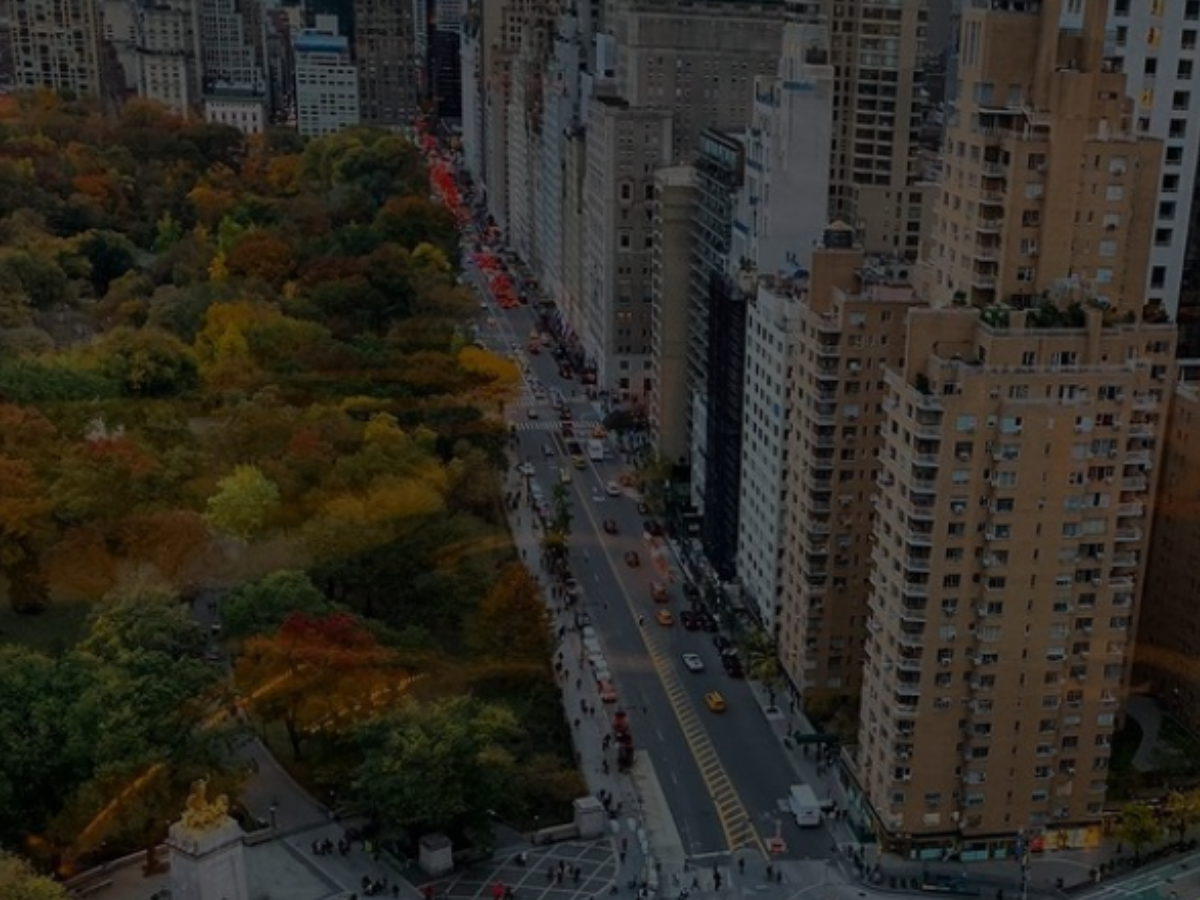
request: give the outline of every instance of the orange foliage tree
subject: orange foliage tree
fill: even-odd
[[[281,239],[265,231],[253,230],[240,237],[227,254],[226,263],[230,274],[264,281],[278,289],[290,275],[295,267],[295,260],[291,248]]]
[[[268,721],[279,721],[284,727],[295,759],[300,759],[304,740],[317,730],[339,727],[339,723],[379,699],[389,682],[402,683],[402,675],[394,669],[394,654],[379,645],[375,638],[352,613],[338,612],[320,617],[299,613],[289,616],[275,634],[256,636],[245,642],[236,670],[237,680],[252,709]]]

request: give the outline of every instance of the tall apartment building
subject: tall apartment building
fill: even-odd
[[[463,121],[464,157],[469,172],[485,196],[489,213],[504,227],[508,225],[509,205],[508,121],[514,62],[518,56],[523,35],[529,29],[552,29],[560,4],[555,0],[489,0],[469,5],[464,21],[462,50],[463,68]]]
[[[790,263],[808,267],[810,253],[818,245],[830,215],[825,199],[830,192],[829,163],[833,146],[834,70],[831,64],[829,27],[824,19],[804,16],[790,20],[784,25],[782,50],[776,73],[754,79],[751,117],[743,140],[746,158],[745,177],[735,217],[731,255],[734,260],[746,259],[760,271],[769,274]]]
[[[135,82],[138,95],[157,102],[181,115],[186,115],[200,108],[202,97],[197,12],[196,4],[182,0],[176,2],[134,6],[135,24]]]
[[[782,548],[777,635],[780,661],[791,682],[809,701],[855,696],[861,687],[867,617],[876,477],[883,440],[881,433],[884,373],[903,359],[905,317],[919,302],[903,273],[904,263],[867,257],[848,226],[836,222],[827,229],[821,246],[813,254],[809,279],[797,305],[787,404],[789,437],[786,443],[786,499],[779,529]]]
[[[265,11],[260,0],[197,0],[201,82],[206,121],[230,125],[248,133],[261,133],[269,120],[271,101],[269,92]]]
[[[653,239],[651,215],[654,201],[654,169],[667,164],[671,150],[671,116],[669,110],[635,107],[618,97],[597,97],[592,100],[587,128],[582,230],[583,316],[574,325],[598,370],[602,385],[611,381],[626,393],[644,390],[649,369],[634,369],[629,360],[648,361],[650,338],[650,267]]]
[[[360,116],[363,124],[382,127],[412,126],[419,112],[423,86],[424,60],[416,45],[417,15],[411,0],[356,0],[353,37],[354,59],[358,67],[360,94]]]
[[[671,166],[659,169],[655,175],[655,192],[651,289],[652,303],[652,391],[647,411],[651,442],[659,454],[674,462],[685,462],[688,456],[687,413],[689,399],[686,379],[689,269],[696,196],[696,170],[690,166]]]
[[[1200,492],[1200,393],[1195,384],[1182,383],[1176,386],[1168,422],[1153,525],[1153,544],[1150,548],[1144,606],[1139,618],[1133,687],[1155,698],[1192,733],[1200,732],[1200,622],[1195,615],[1196,599],[1200,590],[1194,561],[1200,550],[1200,518],[1196,513]]]
[[[524,261],[534,258],[536,235],[539,226],[538,201],[541,194],[541,148],[545,135],[545,112],[544,77],[550,58],[555,22],[535,19],[523,32],[519,49],[511,64],[506,130],[508,135],[507,153],[509,196],[509,244]]]
[[[863,685],[859,745],[850,767],[884,834],[892,841],[993,850],[1017,834],[1100,822],[1113,741],[1129,676],[1137,614],[1143,589],[1153,491],[1174,377],[1175,331],[1171,324],[1124,323],[1094,307],[1072,312],[1064,307],[1056,318],[1034,310],[944,308],[911,312],[903,366],[889,371],[872,573],[870,637]]]
[[[435,115],[442,120],[457,121],[462,119],[462,66],[460,52],[462,31],[466,8],[465,0],[428,0],[432,5],[432,25],[428,43],[426,80],[431,108]]]
[[[97,0],[24,0],[10,4],[9,27],[12,71],[15,86],[21,89],[44,88],[97,98],[105,98],[107,87],[104,83],[105,67],[101,45],[100,9]]]
[[[778,2],[715,0],[701,4],[647,0],[617,0],[606,13],[605,22],[616,42],[616,92],[634,107],[655,107],[671,109],[673,117],[672,163],[687,163],[696,156],[701,133],[709,128],[730,133],[741,133],[749,121],[754,95],[753,88],[755,77],[775,75],[781,51],[783,8]]]
[[[792,383],[792,357],[801,300],[807,287],[808,271],[795,265],[761,277],[747,298],[740,463],[738,528],[736,534],[736,568],[746,603],[755,609],[759,620],[768,634],[775,634],[780,602],[784,504],[787,496],[786,477],[790,461],[786,451],[789,432],[789,405]]]
[[[741,393],[744,328],[744,298],[732,274],[738,263],[730,260],[735,211],[745,172],[744,148],[740,139],[713,129],[701,134],[694,163],[696,192],[688,285],[688,320],[686,365],[692,504],[705,511],[704,550],[721,578],[729,581],[735,574],[737,509],[741,424]],[[734,358],[712,368],[712,358],[728,346],[735,350]]]
[[[335,133],[345,128],[358,125],[360,120],[359,102],[360,92],[357,66],[351,61],[349,39],[337,33],[337,20],[331,16],[318,16],[315,28],[302,30],[294,39],[296,115],[298,132],[303,136],[314,137]]]
[[[1185,266],[1191,200],[1197,184],[1197,166],[1200,161],[1200,126],[1190,114],[1200,108],[1200,92],[1194,87],[1194,78],[1200,76],[1197,48],[1200,31],[1200,2],[1132,2],[1128,0],[1110,0],[1109,31],[1112,41],[1108,50],[1111,67],[1125,74],[1125,90],[1134,105],[1135,132],[1162,140],[1162,169],[1157,186],[1149,269],[1144,291],[1146,303],[1162,306],[1173,319],[1179,318],[1181,290]]]
[[[536,209],[531,252],[526,259],[536,265],[543,289],[550,298],[562,300],[564,285],[564,217],[567,200],[565,179],[567,143],[571,132],[579,130],[581,123],[581,73],[587,57],[586,41],[579,18],[573,10],[563,10],[549,35],[551,42],[545,67],[541,73],[542,123],[537,149],[538,178],[534,201]]]
[[[831,216],[856,228],[867,254],[916,258],[919,250],[923,196],[934,188],[926,182],[917,148],[919,127],[926,108],[922,82],[926,48],[925,34],[929,15],[929,0],[823,0],[821,7],[832,24],[832,57],[836,72],[836,125],[831,173]]]
[[[1067,292],[1137,312],[1144,302],[1158,193],[1162,142],[1137,133],[1126,96],[1124,77],[1105,54],[1105,11],[1100,4],[1069,3],[1064,0],[1011,0],[1002,6],[972,5],[963,10],[958,67],[959,90],[956,108],[946,134],[941,191],[922,264],[921,291],[929,300],[956,300],[982,306],[999,302],[1020,307],[1034,305],[1049,293]]]

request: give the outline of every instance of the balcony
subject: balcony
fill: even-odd
[[[905,534],[905,539],[906,543],[916,546],[932,546],[932,533],[919,531],[909,528]]]
[[[936,423],[922,422],[918,421],[913,424],[912,431],[920,438],[933,441],[941,441],[943,430],[941,423]]]
[[[911,556],[907,558],[905,565],[906,569],[918,572],[930,572],[930,558],[926,556]]]
[[[1002,230],[1003,222],[1003,218],[985,218],[976,222],[976,230],[982,233],[991,234],[998,233]]]
[[[1141,529],[1129,528],[1119,529],[1115,532],[1115,540],[1118,542],[1137,542],[1142,540],[1143,534]]]
[[[1004,192],[990,191],[982,191],[977,195],[980,206],[1003,206],[1005,201]]]
[[[1118,506],[1118,516],[1122,517],[1137,518],[1143,517],[1145,513],[1145,507],[1143,503],[1137,502],[1131,503],[1123,503]]]
[[[982,290],[994,290],[996,286],[996,279],[994,276],[977,273],[972,273],[971,280],[972,287]]]

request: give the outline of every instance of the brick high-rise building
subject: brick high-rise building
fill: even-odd
[[[1105,54],[1105,10],[1102,3],[1069,3],[1064,0],[1010,0],[1003,4],[972,4],[963,10],[958,65],[958,98],[945,138],[940,194],[922,257],[920,288],[926,299],[985,305],[998,302],[1021,307],[1036,305],[1047,293],[1068,293],[1138,312],[1144,302],[1163,143],[1137,133],[1123,75]]]

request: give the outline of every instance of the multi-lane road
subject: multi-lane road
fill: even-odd
[[[745,681],[726,676],[709,633],[683,630],[677,615],[686,607],[680,583],[669,585],[676,625],[658,625],[650,592],[651,581],[667,584],[670,561],[665,546],[651,547],[634,494],[623,488],[619,497],[608,497],[606,487],[630,468],[618,459],[588,462],[584,469],[574,469],[560,432],[559,416],[550,404],[548,388],[557,388],[570,408],[578,437],[584,441],[600,414],[576,382],[562,380],[550,353],[528,354],[527,339],[537,322],[532,309],[499,310],[489,296],[482,278],[467,264],[465,276],[487,302],[480,315],[479,336],[492,349],[515,356],[523,370],[522,395],[508,411],[516,430],[519,456],[535,468],[532,477],[548,498],[562,471],[569,471],[572,508],[571,567],[582,588],[581,606],[588,612],[603,644],[619,697],[618,707],[629,712],[638,748],[649,753],[682,840],[684,854],[695,860],[741,850],[765,855],[768,842],[778,834],[786,843],[785,857],[827,857],[832,842],[825,827],[800,830],[786,812],[785,797],[797,777],[778,740]],[[728,705],[723,713],[710,712],[703,699],[709,691],[719,691]],[[700,654],[706,669],[690,673],[680,659],[685,652]],[[631,549],[639,555],[640,566],[630,567],[624,558]],[[616,535],[604,533],[603,522],[609,518],[617,524]]]

